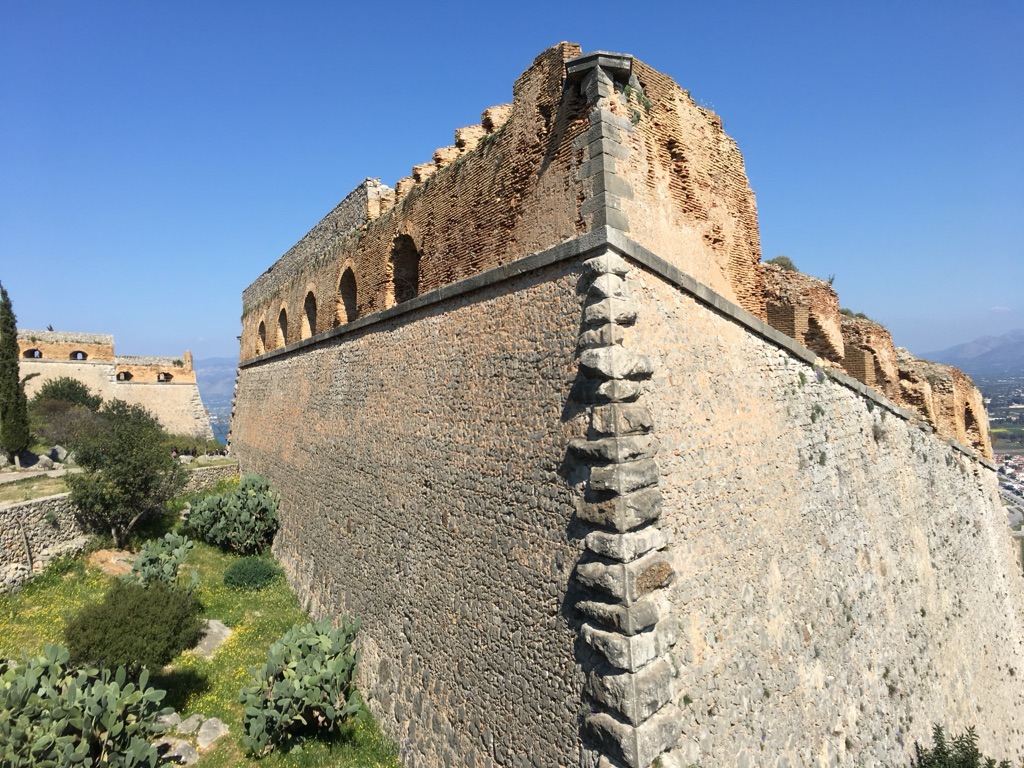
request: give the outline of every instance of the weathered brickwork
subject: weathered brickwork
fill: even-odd
[[[985,748],[1002,753],[1024,711],[1012,680],[1024,640],[1024,587],[997,497],[981,403],[965,376],[901,357],[880,325],[840,319],[836,294],[822,281],[761,266],[754,201],[738,151],[717,120],[668,79],[627,56],[560,45],[542,54],[516,84],[512,105],[494,109],[395,185],[395,203],[333,241],[308,234],[286,280],[262,277],[247,293],[230,445],[243,470],[267,474],[282,493],[282,526],[274,547],[293,583],[318,616],[352,612],[364,618],[362,687],[409,765],[575,765],[588,768],[900,763],[936,721],[959,730],[976,723]]]
[[[282,496],[282,526],[274,550],[317,616],[349,612],[363,618],[361,685],[388,731],[408,750],[407,765],[509,765],[525,756],[524,734],[529,738],[530,765],[571,765],[577,761],[581,679],[574,661],[574,636],[565,600],[569,575],[578,557],[579,535],[573,530],[574,494],[559,474],[570,439],[585,430],[584,416],[572,413],[568,395],[577,372],[576,340],[580,322],[579,267],[570,262],[340,336],[321,345],[241,369],[231,447],[245,470],[269,476]]]
[[[30,398],[49,380],[64,377],[76,378],[105,399],[120,399],[130,404],[143,406],[152,412],[168,432],[212,439],[213,433],[197,387],[192,355],[187,349],[180,358],[144,356],[115,356],[113,337],[108,335],[67,333],[47,331],[20,330],[18,336],[20,355],[19,366],[21,377],[37,374],[26,383],[26,393]]]
[[[297,275],[266,299],[262,290],[252,289],[243,310],[242,359],[283,346],[279,321],[283,310],[287,321],[283,341],[289,344],[347,321],[338,286],[349,269],[354,278],[356,316],[363,316],[396,304],[393,252],[404,242],[418,254],[418,283],[413,294],[423,293],[524,256],[577,235],[581,227],[575,177],[580,154],[571,143],[585,122],[583,99],[561,99],[565,60],[579,53],[578,45],[562,44],[543,53],[513,87],[513,102],[506,116],[502,111],[484,113],[484,136],[471,151],[473,135],[465,129],[456,132],[456,150],[461,139],[467,150],[445,165],[448,155],[419,169],[410,188],[400,182],[395,206],[341,238],[320,236],[320,224],[300,244],[306,262],[292,267]],[[307,322],[307,298],[312,293],[315,306],[314,323]]]
[[[760,244],[755,200],[746,175],[742,157],[734,141],[724,131],[721,118],[708,109],[698,107],[688,93],[667,76],[634,59],[633,70],[639,89],[624,95],[616,112],[635,122],[626,174],[635,194],[627,206],[633,239],[761,319],[765,319],[764,284],[760,266]]]

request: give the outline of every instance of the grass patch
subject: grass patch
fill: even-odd
[[[199,768],[226,768],[230,766],[260,766],[264,768],[312,768],[334,766],[345,768],[399,768],[397,747],[384,736],[365,706],[329,742],[306,741],[286,754],[274,753],[258,761],[245,756],[237,741],[242,732],[243,711],[238,699],[240,689],[250,680],[249,668],[264,663],[270,645],[294,624],[309,620],[285,579],[278,579],[260,591],[251,592],[232,589],[223,583],[224,572],[241,558],[197,541],[182,569],[185,584],[191,577],[188,571],[199,573],[200,581],[196,591],[204,618],[217,618],[235,631],[210,661],[190,651],[183,652],[158,674],[152,675],[152,685],[168,691],[164,704],[175,707],[183,718],[195,713],[222,719],[230,729],[230,735],[221,739],[198,763]],[[39,654],[45,641],[62,643],[65,624],[87,603],[100,600],[114,579],[79,559],[59,560],[17,594],[0,596],[0,657],[20,658],[23,652]],[[158,527],[166,527],[169,516],[164,515]]]
[[[6,483],[0,484],[0,504],[17,503],[67,492],[67,487],[63,477],[50,477],[41,475],[33,477]]]

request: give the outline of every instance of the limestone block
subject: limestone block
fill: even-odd
[[[593,377],[611,379],[635,379],[649,377],[653,372],[653,364],[649,357],[642,355],[637,355],[618,345],[585,349],[580,355],[580,366],[586,374]]]
[[[587,535],[585,541],[587,549],[597,554],[623,562],[630,562],[653,550],[660,549],[667,544],[667,537],[663,531],[653,525],[642,529],[625,533],[612,533],[605,531],[594,531]]]
[[[617,345],[621,345],[624,339],[624,330],[622,326],[610,323],[584,330],[580,335],[579,340],[579,347],[583,349],[587,349],[605,346]]]
[[[581,94],[591,103],[599,101],[600,99],[609,98],[614,94],[614,82],[610,75],[600,66],[595,66],[589,70],[583,78],[580,87]]]
[[[582,503],[577,511],[578,516],[585,521],[621,532],[643,525],[655,519],[660,515],[662,507],[662,496],[658,488],[650,488],[631,494],[616,496],[610,499]]]
[[[487,109],[482,113],[481,120],[481,125],[487,133],[492,133],[500,129],[508,119],[511,114],[512,108],[512,104],[505,104],[491,107]]]
[[[638,726],[671,701],[674,695],[674,679],[671,664],[664,658],[660,658],[636,672],[624,672],[620,670],[602,669],[592,670],[588,676],[587,691],[592,697],[606,707],[622,715],[631,725]]]
[[[615,297],[588,304],[584,309],[583,318],[585,323],[593,325],[605,323],[619,323],[625,325],[630,325],[635,322],[638,312],[638,306],[632,298],[621,298]]]
[[[641,489],[657,485],[659,478],[659,469],[657,463],[651,459],[644,459],[637,461],[592,467],[589,484],[589,490],[596,492],[611,492],[617,494],[625,494]]]
[[[638,382],[626,380],[612,380],[602,381],[581,379],[577,385],[576,397],[582,402],[589,403],[619,403],[633,401],[643,392],[642,385]]]
[[[627,282],[623,276],[610,273],[604,273],[597,276],[591,285],[588,291],[588,297],[599,299],[613,297],[627,297],[631,296],[631,291]]]
[[[598,713],[587,718],[587,724],[594,737],[607,749],[614,752],[631,768],[648,768],[657,757],[676,743],[681,732],[682,715],[674,705],[668,704],[640,726],[635,727],[606,713]]]
[[[645,595],[671,582],[674,572],[668,560],[662,552],[653,551],[629,563],[598,560],[580,563],[576,569],[576,577],[579,582],[589,587],[600,590],[628,605],[632,605]]]
[[[590,430],[596,435],[603,436],[619,436],[651,432],[653,428],[653,418],[649,409],[645,406],[634,403],[612,403],[607,405],[594,406],[591,410]]]
[[[662,618],[657,602],[650,598],[644,598],[631,605],[627,605],[590,599],[578,601],[576,605],[577,609],[586,615],[598,621],[609,629],[631,636],[647,630],[655,625]]]
[[[612,274],[624,277],[628,274],[630,267],[628,262],[610,249],[599,255],[587,260],[583,264],[584,268],[593,274],[599,275],[606,274]]]
[[[660,442],[657,436],[653,434],[640,434],[642,435],[614,436],[594,440],[578,439],[572,439],[569,444],[574,453],[589,460],[597,462],[610,462],[619,463],[651,458],[655,456],[660,447]]]

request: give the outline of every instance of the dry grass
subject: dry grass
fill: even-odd
[[[42,475],[21,480],[0,484],[0,505],[22,502],[66,492],[68,490],[63,477],[50,477]]]

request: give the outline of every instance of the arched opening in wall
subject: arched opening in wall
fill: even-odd
[[[88,356],[84,351],[77,350],[70,353],[69,358],[71,360],[75,360],[82,361],[87,360]]]
[[[157,375],[157,381],[161,383],[166,383],[172,381],[173,377],[172,374],[165,372],[159,372]]]
[[[31,349],[28,349],[23,352],[23,358],[28,359],[41,359],[43,356],[40,350],[35,348]]]
[[[358,317],[357,300],[357,287],[354,273],[351,268],[346,268],[343,273],[339,282],[339,292],[337,308],[337,324],[354,321]]]
[[[263,354],[266,350],[266,324],[261,320],[258,327],[257,346],[257,354]]]
[[[969,403],[964,406],[964,422],[965,432],[967,439],[971,446],[980,452],[983,452],[984,444],[982,437],[979,423]]]
[[[121,371],[116,374],[116,380],[119,381],[124,382],[132,380],[133,374],[127,371]]]
[[[306,294],[303,306],[303,311],[301,329],[301,338],[305,339],[316,333],[316,319],[317,307],[315,294],[311,291]]]
[[[276,346],[281,347],[285,346],[287,343],[287,335],[288,321],[286,309],[282,308],[280,311],[278,321],[278,337]]]
[[[419,293],[419,278],[420,254],[410,236],[406,235],[400,235],[395,239],[391,253],[392,271],[395,303],[401,303],[416,297]]]

